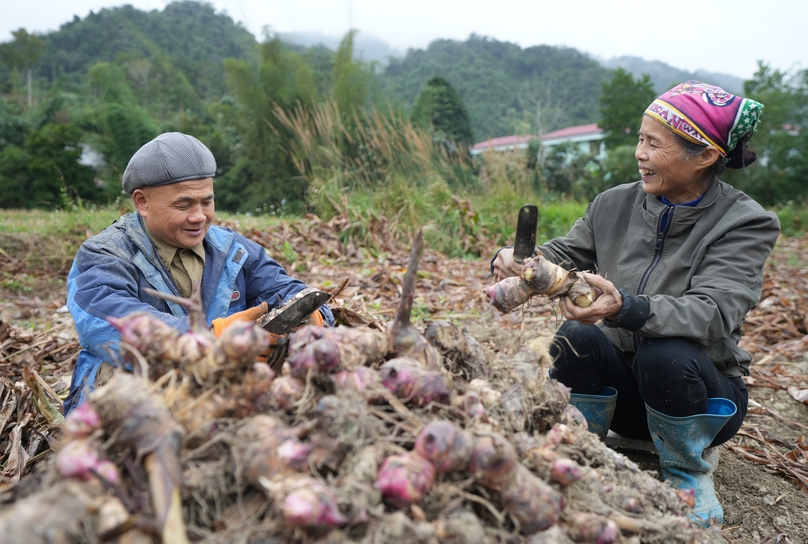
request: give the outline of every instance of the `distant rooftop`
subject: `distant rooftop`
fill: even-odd
[[[601,137],[602,133],[602,129],[598,127],[596,123],[590,124],[568,127],[545,134],[540,137],[541,141],[549,143],[561,140],[572,140],[593,139]],[[526,148],[529,141],[533,139],[537,139],[537,135],[517,135],[500,137],[491,139],[474,144],[471,149],[472,154],[478,154],[484,151],[489,150],[501,151]]]

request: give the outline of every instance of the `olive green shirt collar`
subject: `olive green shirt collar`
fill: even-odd
[[[168,270],[180,294],[185,297],[191,297],[194,283],[201,283],[205,264],[205,252],[202,244],[189,249],[183,249],[177,248],[149,234],[163,263]]]

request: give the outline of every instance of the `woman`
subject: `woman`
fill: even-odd
[[[583,277],[604,293],[588,308],[578,308],[566,297],[559,302],[566,321],[559,329],[551,352],[556,364],[550,375],[573,389],[571,402],[581,409],[593,428],[605,435],[609,428],[628,438],[652,438],[659,453],[663,476],[677,487],[696,489],[695,519],[721,524],[724,514],[715,494],[711,475],[718,461],[716,447],[731,438],[739,429],[747,411],[748,395],[741,377],[749,374],[750,355],[738,346],[744,316],[759,301],[764,265],[779,235],[779,220],[742,192],[718,180],[725,168],[744,168],[757,159],[747,145],[763,105],[700,82],[692,81],[677,86],[657,98],[644,113],[635,154],[642,180],[610,189],[596,197],[566,237],[552,240],[537,249],[546,259],[570,269],[598,271]],[[497,280],[520,273],[511,249],[505,248],[492,260],[492,270]]]

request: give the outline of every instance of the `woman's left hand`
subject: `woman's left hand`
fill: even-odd
[[[575,320],[585,325],[593,324],[605,318],[610,319],[615,318],[622,308],[623,302],[622,296],[614,284],[599,275],[588,273],[581,273],[582,278],[592,286],[600,289],[602,293],[591,306],[584,308],[578,307],[567,297],[561,297],[559,305],[565,318],[569,320]]]

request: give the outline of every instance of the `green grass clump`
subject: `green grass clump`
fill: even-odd
[[[797,237],[805,235],[808,230],[808,207],[804,204],[798,204],[790,202],[785,205],[777,207],[774,210],[777,214],[781,224],[781,231],[784,236],[791,237]]]

